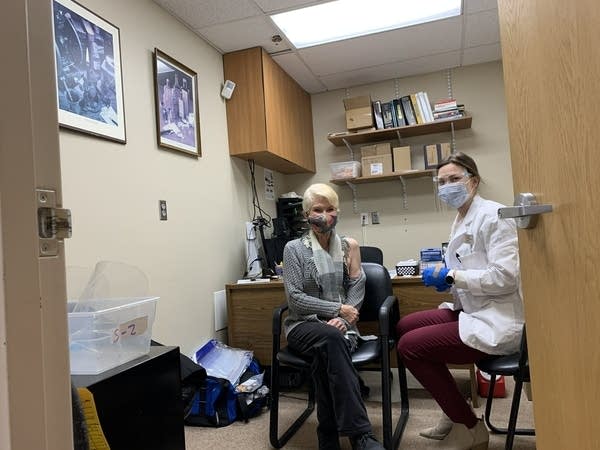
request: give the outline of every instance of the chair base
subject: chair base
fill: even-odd
[[[522,390],[523,380],[516,379],[511,407],[509,420],[507,428],[500,428],[492,424],[490,420],[494,389],[496,380],[496,376],[491,376],[490,383],[486,404],[485,413],[485,423],[491,431],[497,434],[506,434],[507,436],[505,446],[505,450],[512,450],[515,435],[520,435],[535,436],[535,429],[516,428],[517,417],[520,403],[520,399]]]

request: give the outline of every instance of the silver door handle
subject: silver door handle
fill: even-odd
[[[553,212],[553,206],[549,204],[538,204],[535,195],[531,193],[520,193],[515,196],[514,206],[501,208],[498,209],[498,217],[501,219],[507,219],[511,218],[515,219],[518,227],[521,228],[531,228],[535,227],[537,220],[539,214]]]

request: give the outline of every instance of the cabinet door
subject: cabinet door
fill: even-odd
[[[236,89],[226,105],[229,143],[230,156],[239,156],[254,152],[267,151],[267,145],[265,115],[265,108],[262,71],[261,52],[260,47],[227,54],[223,56],[224,77],[236,82]]]
[[[263,63],[265,106],[267,133],[267,145],[270,151],[283,158],[309,171],[315,172],[314,140],[313,133],[311,102],[310,95],[303,90],[298,84],[277,65],[267,53],[263,51]]]

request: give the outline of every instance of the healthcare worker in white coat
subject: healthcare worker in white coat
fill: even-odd
[[[477,192],[481,180],[475,160],[458,151],[438,165],[437,179],[439,199],[458,211],[451,228],[450,239],[443,264],[425,269],[422,275],[424,283],[440,292],[451,290],[454,302],[443,303],[436,309],[408,314],[397,323],[398,340],[397,349],[406,366],[439,404],[444,414],[438,425],[421,432],[421,436],[444,441],[435,448],[459,450],[484,450],[488,448],[489,434],[483,421],[477,418],[458,388],[446,364],[472,364],[490,355],[510,354],[518,351],[524,322],[520,282],[518,248],[516,225],[513,220],[499,220],[497,210],[504,205],[480,197]]]

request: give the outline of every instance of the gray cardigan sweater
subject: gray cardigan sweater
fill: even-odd
[[[293,327],[305,321],[321,321],[326,322],[332,318],[339,317],[341,303],[323,299],[310,241],[310,237],[306,235],[287,243],[284,249],[284,273],[283,277],[286,296],[289,308],[289,314],[284,323],[285,332],[286,336]],[[361,268],[360,276],[356,279],[351,279],[348,274],[346,262],[349,249],[349,245],[345,238],[341,237],[344,262],[343,290],[345,294],[342,303],[350,305],[360,310],[364,298],[366,277]],[[355,332],[358,336],[358,331],[355,325],[351,326],[344,320],[349,332]]]

